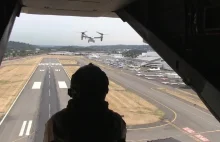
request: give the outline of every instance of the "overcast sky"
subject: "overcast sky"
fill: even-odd
[[[125,44],[142,45],[144,44],[142,39],[128,24],[123,22],[120,18],[95,18],[81,17],[59,16],[53,16],[22,14],[16,19],[11,35],[10,40],[23,42],[38,45],[78,45],[87,46],[96,44],[97,45]],[[87,31],[88,36],[99,36],[95,31],[103,32],[109,35],[104,36],[104,40],[102,42],[97,39],[95,43],[89,43],[85,40],[81,41],[81,31]]]

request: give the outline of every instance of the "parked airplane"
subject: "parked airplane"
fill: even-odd
[[[158,67],[156,68],[149,68],[148,71],[160,71],[160,68]]]

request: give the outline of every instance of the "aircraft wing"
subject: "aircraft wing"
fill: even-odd
[[[94,38],[87,36],[87,38],[92,39]]]
[[[94,37],[94,39],[97,39],[102,37]]]

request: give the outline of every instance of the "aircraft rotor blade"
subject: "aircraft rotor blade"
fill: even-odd
[[[88,31],[83,31],[85,32],[79,32],[83,34],[84,34]]]
[[[102,35],[106,35],[108,34],[100,33],[102,32],[97,32],[98,34]]]
[[[105,34],[98,32],[97,31],[98,34],[103,35]]]

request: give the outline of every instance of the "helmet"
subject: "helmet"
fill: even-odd
[[[91,63],[89,64],[84,66],[80,68],[72,75],[70,88],[68,91],[69,96],[73,98],[83,99],[104,100],[109,89],[108,88],[109,82],[108,78],[104,72],[98,67]]]

